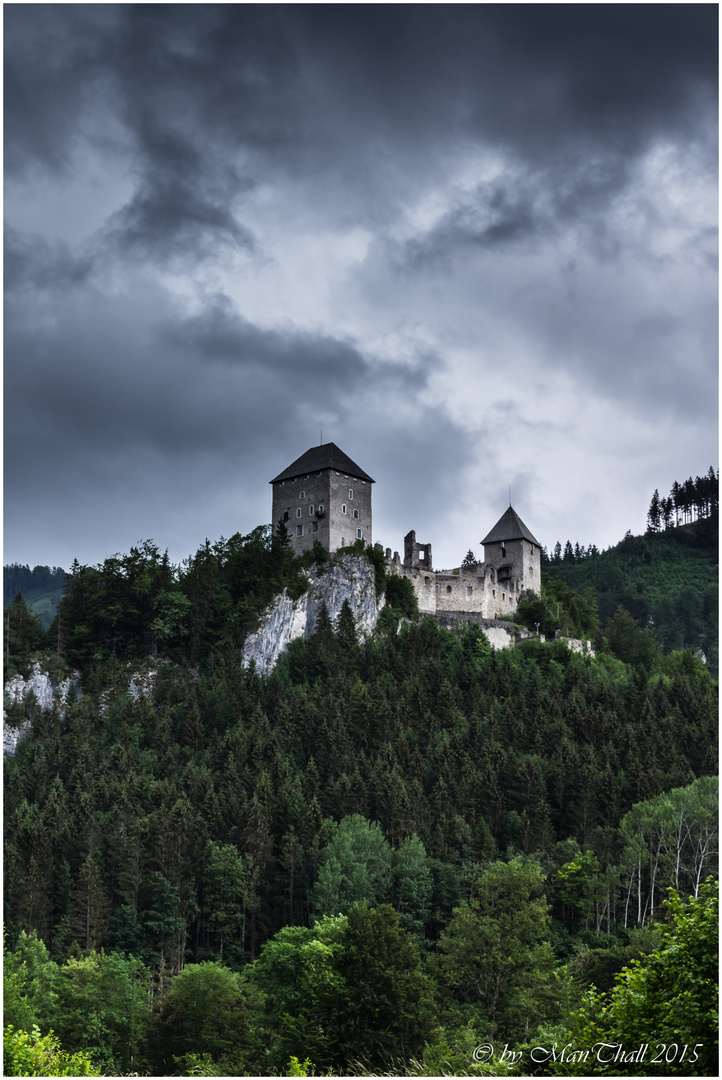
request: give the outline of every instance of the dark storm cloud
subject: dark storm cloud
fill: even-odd
[[[183,264],[192,263],[201,258],[217,258],[225,248],[255,252],[256,244],[252,231],[236,222],[226,206],[211,199],[202,197],[190,187],[170,177],[165,184],[156,181],[134,195],[130,202],[111,217],[105,232],[105,242],[127,256],[146,260],[150,257],[161,263],[170,262]]]
[[[409,390],[420,390],[425,385],[433,358],[421,353],[412,365],[388,363],[381,364],[363,355],[354,344],[334,336],[293,330],[261,330],[239,315],[227,296],[212,297],[203,313],[169,324],[163,336],[175,349],[194,356],[202,363],[218,362],[258,374],[264,372],[278,381],[278,394],[303,392],[304,399],[310,394],[321,397],[324,404],[334,397],[340,386],[351,392],[372,379],[378,387],[400,386]]]
[[[546,169],[546,181],[553,184],[560,174],[560,154],[571,161],[564,212],[582,211],[589,198],[589,172],[577,164],[581,155],[587,162],[601,146],[611,166],[599,166],[607,184],[624,182],[624,169],[613,159],[640,151],[655,134],[697,136],[715,104],[717,7],[710,5],[579,5],[121,5],[103,16],[94,6],[6,7],[7,166],[12,172],[28,161],[54,169],[66,162],[78,130],[72,130],[94,101],[100,113],[109,108],[126,133],[117,151],[129,153],[139,178],[137,192],[113,222],[119,244],[164,258],[181,247],[206,249],[213,236],[232,244],[253,245],[242,217],[242,197],[278,167],[296,178],[326,172],[344,180],[346,202],[355,197],[372,216],[393,211],[397,178],[388,173],[388,151],[426,173],[443,172],[443,155],[462,139],[498,145],[523,165]],[[432,161],[428,154],[429,139],[437,140]],[[86,120],[87,137],[101,137]]]
[[[48,241],[41,237],[24,234],[7,226],[4,235],[4,283],[6,295],[25,289],[61,289],[78,286],[88,281],[94,266],[93,256],[75,254],[67,243],[59,241]]]
[[[6,459],[11,487],[28,483],[53,458],[75,462],[75,467],[84,469],[89,446],[96,456],[113,458],[120,450],[134,458],[138,469],[148,448],[165,455],[217,452],[238,454],[263,443],[282,415],[290,429],[289,444],[308,423],[307,417],[324,410],[342,426],[350,400],[372,385],[376,393],[403,390],[412,394],[425,386],[430,360],[422,355],[416,365],[379,365],[342,338],[293,330],[262,330],[238,315],[226,297],[214,297],[200,314],[187,316],[165,291],[145,280],[121,296],[107,296],[84,290],[49,297],[43,305],[18,298],[6,320],[6,395],[15,404],[6,417]],[[29,445],[22,434],[29,429],[37,433]],[[43,318],[33,325],[31,311],[42,311]]]
[[[95,562],[97,548],[107,553],[153,533],[163,545],[168,544],[168,515],[180,517],[170,536],[174,559],[186,556],[209,528],[196,517],[208,491],[226,486],[249,495],[250,520],[229,512],[225,533],[266,520],[265,481],[276,457],[284,465],[317,440],[319,417],[326,426],[326,438],[361,447],[369,442],[369,417],[389,406],[399,392],[408,399],[426,385],[432,358],[422,353],[415,364],[381,364],[344,339],[292,329],[265,331],[239,316],[227,297],[212,297],[201,312],[190,316],[168,293],[150,280],[141,280],[122,294],[104,295],[84,286],[38,295],[19,289],[5,323],[6,383],[5,454],[9,541],[24,527],[44,536],[42,521],[52,512],[56,536],[77,533],[71,556]],[[405,423],[390,415],[387,431],[378,435],[375,450],[380,465],[401,467],[424,458],[429,438],[440,436],[445,446],[424,463],[426,493],[439,492],[447,465],[457,469],[465,448],[442,409],[424,412],[422,430],[413,417],[398,455],[394,446]],[[20,511],[31,491],[35,493],[25,512]]]
[[[492,180],[477,184],[473,191],[457,197],[455,204],[434,225],[398,247],[389,257],[399,269],[427,269],[438,263],[443,271],[456,255],[475,249],[484,249],[525,243],[540,244],[570,224],[584,229],[599,254],[604,254],[613,240],[604,223],[610,205],[629,176],[629,165],[623,159],[614,157],[610,159],[566,161],[560,168],[537,171],[511,169]]]
[[[38,170],[61,171],[70,166],[74,149],[84,132],[81,123],[91,106],[95,104],[105,82],[103,67],[104,44],[115,25],[114,9],[109,5],[5,5],[3,9],[4,53],[4,164],[8,173],[25,173]]]

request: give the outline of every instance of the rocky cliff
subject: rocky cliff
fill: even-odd
[[[264,613],[258,630],[247,638],[242,655],[242,662],[246,667],[254,660],[259,673],[268,673],[293,639],[302,636],[308,636],[314,632],[319,613],[324,603],[332,620],[336,619],[345,600],[348,600],[356,622],[357,631],[363,635],[370,633],[376,625],[380,608],[376,598],[374,568],[365,558],[346,554],[334,558],[331,563],[308,572],[309,590],[297,600],[291,600],[285,590]]]
[[[50,710],[57,702],[61,709],[71,689],[79,696],[81,692],[79,685],[79,673],[75,672],[70,676],[62,680],[57,680],[36,660],[27,679],[18,674],[8,680],[4,688],[5,697],[10,705],[15,705],[28,701],[31,697],[40,710]],[[12,724],[4,717],[3,728],[3,749],[5,753],[13,754],[19,740],[29,733],[32,724],[28,719],[18,725]]]

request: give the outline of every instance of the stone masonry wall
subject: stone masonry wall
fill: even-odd
[[[502,618],[515,612],[521,592],[516,582],[501,586],[497,581],[495,569],[482,562],[470,568],[460,568],[458,574],[428,571],[414,566],[406,566],[397,559],[387,557],[387,572],[406,577],[412,583],[421,614],[436,615],[437,611],[450,610],[471,612],[487,618]]]

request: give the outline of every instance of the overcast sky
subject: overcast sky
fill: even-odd
[[[642,533],[651,494],[717,464],[717,5],[201,5],[5,5],[5,562],[69,566],[74,557],[90,565],[149,537],[179,562],[202,543],[271,521],[271,478],[320,439],[335,442],[374,478],[374,539],[401,552],[408,529],[433,546],[436,567],[456,566],[512,503],[541,543],[615,544],[628,529]]]

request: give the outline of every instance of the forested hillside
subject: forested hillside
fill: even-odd
[[[65,1054],[86,1053],[105,1074],[216,1075],[378,1072],[485,1074],[574,1071],[578,1063],[531,1059],[532,1046],[585,1040],[585,1021],[599,1038],[624,1022],[624,987],[612,991],[615,973],[636,956],[648,973],[649,1014],[661,1040],[691,1045],[683,1060],[639,1063],[639,1075],[697,1074],[715,1061],[713,897],[703,880],[717,872],[717,686],[704,664],[687,649],[665,653],[623,612],[617,612],[593,657],[534,639],[494,652],[478,627],[452,633],[416,616],[404,589],[388,590],[393,603],[373,636],[360,643],[347,609],[335,625],[323,617],[314,637],[295,641],[268,677],[239,667],[239,646],[267,599],[282,587],[303,590],[302,568],[279,536],[258,531],[205,547],[178,569],[150,543],[92,569],[75,566],[55,623],[46,636],[18,599],[10,606],[9,664],[21,673],[43,649],[59,676],[79,668],[81,694],[48,714],[29,700],[10,709],[10,722],[32,728],[5,763],[6,1017],[11,1062],[36,1052],[16,1034],[38,1025],[36,1044],[53,1029]],[[654,985],[673,986],[681,943],[687,940],[696,990],[674,1013],[666,1020],[654,1004]],[[565,609],[582,622],[597,618],[592,601],[565,593]],[[662,905],[671,886],[683,899],[667,913]]]
[[[60,567],[36,566],[31,570],[29,566],[16,563],[4,566],[3,576],[4,608],[20,591],[32,613],[40,616],[43,627],[47,628],[52,621],[63,594],[65,583],[65,571]]]
[[[576,592],[593,593],[602,629],[606,628],[620,605],[630,613],[639,627],[650,629],[655,640],[665,652],[683,648],[700,651],[714,674],[718,673],[718,554],[719,532],[715,482],[715,499],[697,506],[693,501],[675,502],[679,523],[675,523],[672,500],[662,500],[667,508],[667,523],[660,522],[659,515],[652,517],[648,531],[642,536],[627,535],[619,544],[602,552],[591,546],[586,549],[567,541],[564,547],[558,543],[551,557],[543,560],[545,578],[562,582]],[[700,508],[706,511],[702,516],[695,517]],[[686,485],[675,485],[681,493]],[[705,489],[712,487],[709,478]]]

